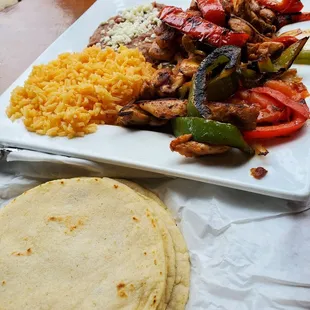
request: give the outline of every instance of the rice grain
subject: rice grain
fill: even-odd
[[[57,59],[43,65],[34,66],[32,72],[22,87],[17,87],[12,91],[10,104],[5,111],[12,121],[22,117],[25,127],[30,131],[42,135],[76,137],[95,132],[98,124],[114,124],[120,107],[125,105],[138,97],[141,88],[144,81],[150,79],[155,70],[137,49],[129,49],[122,46],[116,53],[111,47],[102,50],[98,47],[94,46],[77,53],[66,53],[59,55]]]

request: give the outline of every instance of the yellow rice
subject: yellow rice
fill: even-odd
[[[97,124],[111,124],[115,123],[119,109],[131,101],[137,98],[144,80],[150,79],[155,70],[152,68],[151,64],[146,62],[142,54],[136,49],[129,49],[121,46],[117,53],[109,47],[102,51],[99,47],[90,47],[79,53],[66,53],[59,55],[57,59],[45,65],[35,66],[23,87],[16,87],[11,94],[10,104],[7,109],[7,116],[14,120],[22,117],[27,130],[43,135],[76,137],[96,131]]]

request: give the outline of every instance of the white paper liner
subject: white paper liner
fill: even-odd
[[[106,176],[130,178],[158,194],[174,214],[184,235],[190,252],[192,268],[190,298],[186,309],[234,310],[250,310],[281,309],[285,310],[310,309],[310,208],[308,203],[297,203],[191,181],[178,179],[168,179],[163,176],[130,169],[94,163],[89,161],[22,150],[6,149],[2,153],[0,180],[0,201],[2,206],[26,190],[50,179],[80,176]]]

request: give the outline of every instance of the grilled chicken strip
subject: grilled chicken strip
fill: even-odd
[[[170,27],[163,23],[161,25],[156,28],[154,32],[157,35],[156,40],[157,45],[162,49],[170,48],[175,49],[175,43],[178,35],[177,31],[173,28]]]
[[[167,99],[162,99],[147,101],[140,101],[136,103],[141,109],[160,119],[172,119],[176,117],[179,117],[186,116],[187,112],[187,100],[181,100],[169,98]]]
[[[178,137],[172,141],[171,140],[170,147],[171,151],[180,153],[182,155],[186,157],[198,157],[208,155],[221,154],[226,152],[231,148],[228,146],[210,145],[205,143],[201,143],[194,141],[192,141],[192,136],[191,134],[187,134]]]
[[[272,10],[264,8],[259,11],[259,14],[267,23],[272,24],[274,23],[276,19],[276,15],[275,14]]]
[[[230,15],[233,11],[233,5],[232,0],[221,0],[221,3],[227,15]]]
[[[129,104],[125,106],[119,111],[119,116],[117,120],[117,125],[124,126],[143,126],[147,125],[154,126],[160,126],[165,125],[168,121],[169,120],[158,119],[140,108],[138,105],[134,104]]]
[[[119,117],[117,123],[123,126],[141,126],[145,125],[156,126],[161,126],[167,123],[171,119],[181,116],[185,116],[187,112],[187,100],[181,100],[169,98],[167,99],[163,99],[144,101],[140,101],[126,105],[119,112]]]
[[[276,54],[280,54],[284,49],[284,45],[280,42],[265,42],[261,43],[248,43],[247,45],[247,49],[248,59],[252,61],[260,59],[260,58],[271,57]]]
[[[147,100],[156,97],[169,98],[173,98],[177,97],[178,93],[178,89],[184,84],[186,80],[184,75],[180,72],[174,73],[178,70],[173,70],[170,68],[164,68],[156,71],[152,77],[150,81],[145,81],[142,86],[140,94],[140,99],[144,99]]]
[[[175,75],[173,73],[170,77],[169,82],[161,86],[157,92],[159,96],[164,98],[171,97],[177,97],[178,93],[178,89],[184,84],[186,80],[184,75],[180,72],[179,73]]]
[[[197,71],[199,67],[201,60],[200,61],[196,58],[188,58],[190,59],[185,59],[181,62],[179,70],[184,76],[192,78],[193,76]]]
[[[276,27],[273,25],[265,21],[259,14],[259,12],[256,12],[256,8],[259,8],[255,0],[233,0],[233,13],[237,16],[242,18],[250,23],[261,33],[267,36],[272,36],[276,31]]]
[[[243,130],[252,130],[256,128],[256,124],[259,113],[258,107],[254,105],[240,104],[229,103],[213,102],[208,102],[207,106],[209,110],[209,116],[205,118],[226,123],[230,123],[234,125]]]
[[[161,48],[158,44],[157,41],[154,41],[151,46],[148,52],[149,55],[153,58],[157,60],[164,61],[170,61],[173,57],[175,54],[176,50],[175,46],[169,46],[165,48]]]
[[[244,21],[238,18],[230,18],[228,22],[229,27],[235,32],[241,33],[245,33],[249,34],[249,35],[251,39],[254,35],[252,28]]]

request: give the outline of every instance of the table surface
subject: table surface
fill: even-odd
[[[0,12],[0,36],[1,40],[0,49],[0,94],[8,88],[13,81],[62,33],[90,7],[96,0],[23,0],[17,4]]]

